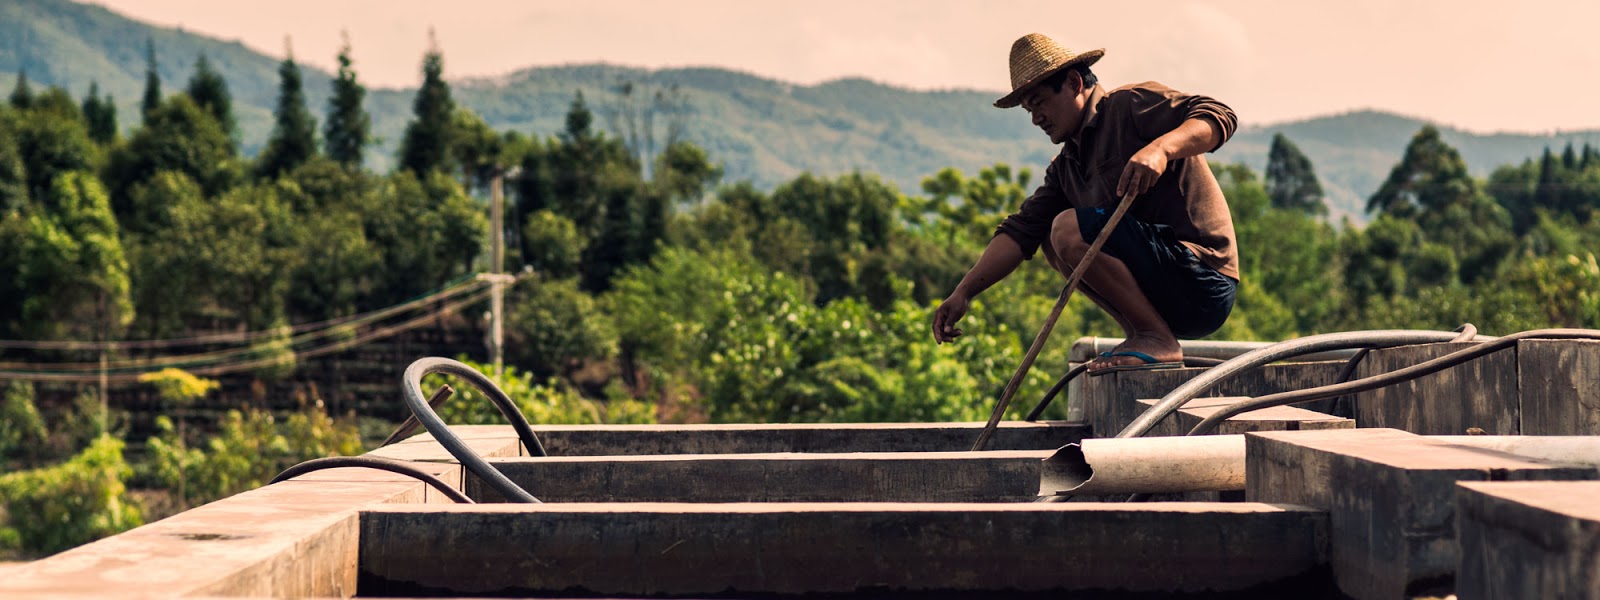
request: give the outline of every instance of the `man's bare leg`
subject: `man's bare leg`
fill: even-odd
[[[1082,283],[1094,291],[1089,296],[1110,313],[1124,328],[1126,341],[1117,348],[1122,351],[1142,352],[1161,362],[1182,361],[1182,352],[1175,335],[1140,288],[1132,273],[1121,260],[1101,252],[1084,275]],[[1051,249],[1055,251],[1060,265],[1076,265],[1087,252],[1090,242],[1082,239],[1075,210],[1067,210],[1058,215],[1052,226]],[[1143,360],[1135,357],[1120,356],[1097,359],[1089,364],[1088,371],[1093,372],[1110,367],[1144,364]]]
[[[1135,330],[1131,322],[1118,310],[1108,302],[1085,281],[1080,281],[1078,291],[1088,298],[1112,318],[1124,332],[1125,344]],[[1062,275],[1068,281],[1077,262],[1069,263],[1064,261],[1049,240],[1045,240],[1042,245],[1042,252],[1050,265]],[[1123,346],[1119,344],[1116,349],[1120,350]]]

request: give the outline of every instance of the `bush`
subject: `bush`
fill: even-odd
[[[261,486],[289,466],[315,458],[361,454],[363,450],[356,424],[330,418],[319,408],[290,414],[281,421],[270,412],[254,410],[228,412],[219,423],[219,432],[202,443],[192,446],[176,432],[172,420],[164,416],[157,418],[158,435],[146,442],[149,458],[146,475],[155,483],[176,490],[181,507],[203,503]]]
[[[531,375],[509,366],[503,367],[501,377],[493,377],[493,365],[472,362],[461,357],[461,361],[493,379],[514,403],[531,424],[654,423],[653,409],[647,403],[625,398],[617,398],[603,404],[586,398],[570,387],[553,379],[537,385]],[[454,394],[436,410],[442,419],[448,424],[505,424],[506,420],[486,397],[475,388],[453,377],[435,374],[425,379],[424,390],[428,394],[441,383],[449,383],[455,390]]]
[[[0,476],[0,500],[9,516],[9,523],[0,530],[0,542],[11,541],[26,553],[49,554],[120,532],[142,524],[140,512],[127,498],[124,478],[130,473],[122,455],[123,441],[109,436],[100,436],[81,453],[62,464]]]
[[[46,426],[34,403],[34,390],[31,383],[19,381],[9,381],[0,386],[0,462],[21,459],[31,459],[38,456],[48,437]]]

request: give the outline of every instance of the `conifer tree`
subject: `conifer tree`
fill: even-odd
[[[117,135],[116,110],[113,99],[108,95],[103,99],[100,95],[97,82],[92,82],[88,94],[83,101],[81,109],[90,138],[99,144],[103,145],[114,141]]]
[[[403,137],[400,155],[400,168],[416,173],[420,178],[434,170],[449,170],[449,159],[454,136],[453,122],[455,107],[448,84],[442,78],[443,60],[436,41],[430,40],[430,48],[423,60],[423,72],[424,80],[414,100],[414,120],[408,125]]]
[[[14,89],[9,97],[9,102],[12,107],[19,109],[26,109],[30,108],[32,104],[33,96],[25,70],[19,72]]]
[[[160,107],[162,96],[156,54],[153,39],[147,37],[147,59],[146,84],[141,103],[141,116],[147,122],[150,115]]]
[[[327,156],[349,168],[360,168],[363,162],[363,152],[368,143],[371,125],[369,114],[364,109],[366,90],[358,81],[352,65],[350,44],[347,35],[338,56],[339,68],[333,84],[333,93],[329,100],[329,107],[324,132],[324,143]]]
[[[1324,200],[1324,192],[1316,176],[1312,163],[1298,148],[1281,133],[1276,133],[1273,138],[1269,153],[1265,176],[1266,188],[1273,207],[1298,211],[1309,214],[1321,215],[1328,213]]]
[[[257,162],[256,172],[259,177],[271,179],[292,170],[310,159],[316,153],[315,130],[317,124],[307,108],[300,69],[294,61],[291,53],[279,64],[280,90],[275,117],[275,127]]]
[[[196,63],[195,71],[188,83],[186,91],[198,106],[213,116],[222,127],[236,143],[239,135],[236,120],[233,113],[231,96],[225,80],[211,65],[206,55],[201,54]]]

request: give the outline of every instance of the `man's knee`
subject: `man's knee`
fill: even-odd
[[[1087,246],[1083,240],[1079,227],[1076,211],[1069,209],[1060,213],[1053,221],[1050,236],[1051,245],[1061,258],[1075,260],[1086,251]]]

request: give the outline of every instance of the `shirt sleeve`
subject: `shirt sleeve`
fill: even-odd
[[[1126,98],[1137,133],[1145,140],[1153,140],[1175,129],[1188,119],[1197,118],[1209,121],[1217,125],[1221,137],[1213,152],[1230,139],[1237,127],[1237,117],[1230,107],[1208,96],[1185,94],[1154,82],[1148,82],[1119,90],[1126,94]]]
[[[1025,259],[1031,259],[1050,232],[1055,217],[1070,206],[1058,184],[1057,173],[1059,158],[1048,166],[1043,182],[1032,195],[1023,201],[1017,212],[1007,216],[997,228],[995,235],[1008,234],[1020,247]]]

